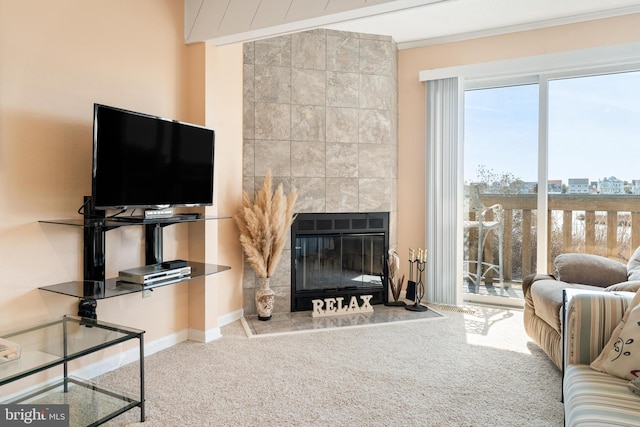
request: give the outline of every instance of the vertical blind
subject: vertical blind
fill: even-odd
[[[458,284],[462,283],[462,245],[457,244],[462,232],[462,209],[459,195],[463,161],[461,140],[463,119],[462,115],[463,99],[462,79],[457,77],[426,81],[427,116],[426,122],[426,244],[428,263],[425,271],[426,301],[449,305],[460,305],[462,301],[462,289]]]

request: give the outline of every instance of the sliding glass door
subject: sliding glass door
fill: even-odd
[[[527,84],[465,91],[464,129],[464,210],[463,269],[465,300],[504,302],[504,298],[519,300],[522,296],[520,282],[523,276],[536,270],[536,204],[538,161],[538,84]]]
[[[464,99],[464,224],[463,255],[464,299],[474,301],[516,303],[522,297],[520,281],[529,273],[553,271],[552,260],[561,253],[573,252],[592,253],[626,262],[640,242],[640,173],[634,157],[640,140],[640,72],[621,72],[586,76],[534,76],[535,84],[496,83],[478,88],[468,85]],[[538,212],[545,212],[544,217],[538,217]]]

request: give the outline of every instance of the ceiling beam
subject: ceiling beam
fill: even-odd
[[[296,31],[301,31],[339,22],[382,14],[406,9],[455,0],[185,0],[185,42],[190,43],[206,41],[218,45],[229,44],[284,34]]]

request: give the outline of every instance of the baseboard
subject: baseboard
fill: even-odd
[[[234,322],[242,318],[243,316],[243,310],[241,309],[218,317],[217,321],[218,327],[213,328],[206,331],[203,331],[195,329],[189,329],[188,334],[188,339],[192,341],[207,343],[219,338],[222,337],[221,327]]]
[[[218,325],[220,326],[224,326],[228,324],[232,323],[244,317],[244,310],[240,309],[222,316],[218,317]]]
[[[71,374],[83,378],[92,378],[114,370],[127,364],[139,360],[139,347],[137,346],[129,349],[118,354],[99,361],[76,370]],[[169,348],[176,344],[188,340],[188,335],[187,330],[183,330],[148,343],[144,344],[144,355],[147,357],[155,353]]]
[[[188,329],[188,340],[197,342],[206,343],[210,342],[219,338],[222,336],[219,327],[215,327],[206,331],[203,331],[195,329]]]

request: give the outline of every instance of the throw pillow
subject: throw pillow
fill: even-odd
[[[617,326],[613,332],[611,338],[598,357],[590,365],[592,369],[607,373],[614,376],[625,379],[632,380],[640,377],[640,291],[638,291],[625,312],[622,320]]]
[[[563,281],[567,283],[573,283],[604,287],[618,283],[627,281],[627,267],[623,263],[600,256],[591,254],[571,253],[558,255],[554,260],[554,265],[555,269],[554,276],[557,280]]]
[[[633,254],[629,260],[627,264],[627,272],[629,281],[636,280],[640,280],[640,247],[638,247]]]

